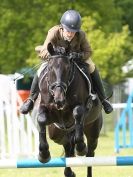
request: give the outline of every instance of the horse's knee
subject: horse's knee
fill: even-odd
[[[45,113],[40,113],[39,112],[38,117],[37,119],[39,126],[43,126],[46,125],[47,119]]]
[[[44,124],[46,121],[46,119],[41,116],[40,117],[39,115],[37,120],[39,124],[40,125]]]
[[[84,112],[84,107],[82,106],[76,106],[73,110],[73,115],[76,121],[81,121],[82,116],[83,118]]]

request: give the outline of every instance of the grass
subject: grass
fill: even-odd
[[[0,177],[44,177],[63,177],[64,169],[64,168],[42,168],[40,169],[0,169]],[[116,154],[114,151],[114,136],[112,132],[108,132],[106,135],[106,136],[101,135],[99,139],[99,144],[96,151],[96,156],[111,156],[118,155],[116,156],[128,155],[132,155],[133,153],[133,149],[122,149],[119,154]],[[118,167],[112,166],[107,167],[101,166],[103,167],[93,167],[93,177],[133,177],[133,173],[132,166],[122,166],[124,167],[116,166]],[[61,155],[63,151],[62,146],[55,144],[51,141],[49,141],[51,154],[52,157],[61,156]],[[87,176],[86,167],[76,167],[72,169],[76,172],[76,177],[85,177]]]

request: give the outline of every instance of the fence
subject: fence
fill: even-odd
[[[133,103],[132,105],[133,99],[133,93],[131,93],[128,98],[126,105],[125,103],[125,108],[124,108],[118,121],[115,128],[115,151],[118,152],[122,148],[133,148]]]
[[[103,156],[101,157],[78,157],[60,158],[52,158],[49,162],[45,163],[42,163],[40,162],[36,159],[24,159],[16,160],[12,159],[8,160],[0,160],[0,168],[38,168],[61,167],[80,167],[97,166],[129,166],[133,165],[133,156],[117,156],[119,157],[111,156]]]
[[[0,89],[0,157],[1,159],[8,158],[15,158],[20,156],[24,156],[28,157],[35,156],[38,154],[38,144],[39,140],[38,135],[38,131],[34,123],[29,114],[25,116],[21,114],[17,111],[19,106],[22,104],[22,101],[18,94],[16,90],[16,86],[10,77],[4,75],[0,75],[0,84],[1,82]]]

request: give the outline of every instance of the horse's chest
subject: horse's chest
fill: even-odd
[[[67,104],[70,108],[70,109],[75,107],[76,106],[80,104],[84,105],[86,98],[82,97],[83,96],[75,93],[72,94],[69,94],[67,98]]]
[[[62,124],[64,122],[66,124],[71,124],[72,121],[73,123],[73,118],[72,111],[68,110],[67,111],[65,110],[61,110],[61,111],[53,109],[54,110],[50,110],[49,113],[50,118],[54,119],[55,122]]]

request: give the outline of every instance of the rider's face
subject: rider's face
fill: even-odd
[[[75,35],[76,32],[67,31],[64,27],[63,29],[63,36],[65,40],[71,41]]]

